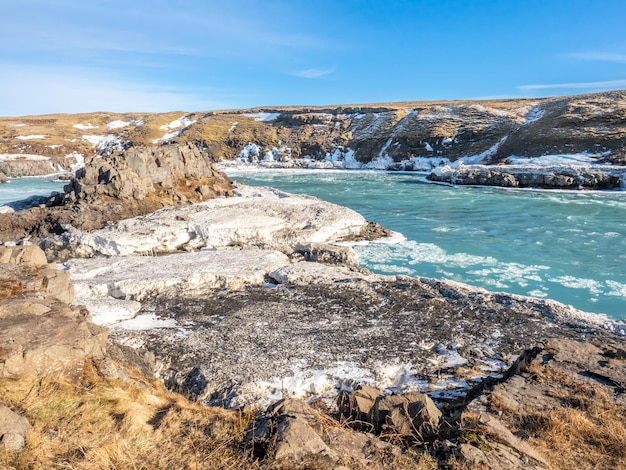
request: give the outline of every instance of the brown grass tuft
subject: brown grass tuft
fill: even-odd
[[[568,468],[587,469],[609,469],[626,468],[626,410],[615,403],[603,388],[594,384],[581,382],[564,372],[544,367],[537,367],[532,370],[538,382],[554,384],[551,395],[562,403],[562,407],[553,410],[539,411],[533,408],[533,403],[529,403],[520,411],[510,409],[494,394],[491,401],[491,407],[496,411],[503,412],[501,417],[512,429],[524,430],[530,437],[530,443],[545,456],[554,469]]]
[[[252,417],[190,402],[183,397],[169,392],[157,381],[150,383],[137,376],[134,384],[91,377],[80,386],[52,377],[41,379],[0,379],[0,402],[23,414],[31,424],[26,448],[22,453],[0,456],[0,468],[3,464],[10,468],[42,468],[107,469],[127,468],[138,469],[183,468],[254,468],[238,446]]]
[[[25,292],[24,286],[18,278],[10,278],[8,279],[0,279],[0,299],[4,299],[18,295],[19,295]]]

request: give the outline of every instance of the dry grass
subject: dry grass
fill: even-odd
[[[79,385],[51,378],[30,381],[5,379],[0,380],[0,402],[23,413],[31,424],[26,449],[18,454],[0,456],[0,467],[15,468],[130,469],[211,468],[254,468],[256,464],[248,458],[239,445],[252,416],[204,406],[190,402],[183,397],[166,391],[159,382],[147,383],[138,376],[138,381],[133,385],[119,381],[108,381],[101,378],[90,368],[83,383]]]
[[[538,381],[558,385],[554,389],[553,396],[559,400],[563,406],[554,410],[540,411],[533,409],[533,403],[528,403],[525,409],[521,412],[506,407],[494,393],[491,405],[496,411],[502,411],[502,418],[511,428],[525,431],[530,437],[530,442],[548,461],[554,469],[576,468],[580,470],[585,469],[609,469],[626,468],[626,410],[615,403],[603,388],[591,384],[579,382],[569,375],[558,370],[536,367],[531,370]]]
[[[0,279],[0,300],[15,296],[24,293],[25,289],[23,285],[18,278],[14,277],[15,278]]]
[[[274,442],[269,442],[260,459],[251,445],[245,443],[244,437],[255,417],[252,411],[242,412],[211,408],[189,401],[183,396],[167,391],[160,382],[146,380],[139,372],[132,374],[132,382],[105,379],[99,376],[94,365],[88,365],[80,385],[52,377],[34,379],[0,379],[0,402],[26,417],[32,425],[26,437],[26,447],[22,452],[13,454],[0,454],[0,469],[45,469],[62,468],[80,470],[131,469],[135,470],[160,469],[230,469],[262,470],[279,468],[322,469],[332,468],[327,461],[311,458],[295,466],[273,461]],[[372,463],[363,463],[346,460],[345,464],[350,468],[435,470],[438,465],[436,459],[424,451],[407,449],[404,453],[379,451]],[[323,415],[324,426],[336,426],[340,424]]]

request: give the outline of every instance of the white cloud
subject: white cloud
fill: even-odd
[[[617,89],[626,88],[626,79],[624,80],[614,80],[608,81],[586,82],[565,83],[555,84],[541,84],[523,85],[516,87],[522,91],[547,90],[552,89]]]
[[[0,75],[0,115],[13,116],[32,114],[93,112],[98,111],[127,112],[160,112],[178,110],[195,111],[230,108],[235,107],[226,100],[204,96],[203,90],[169,89],[155,84],[135,82],[101,74],[94,70],[75,68],[63,68],[52,70],[46,68],[30,67],[0,64],[2,71]],[[219,92],[205,91],[214,95]]]
[[[304,78],[311,79],[321,78],[334,73],[334,69],[316,69],[305,69],[297,71],[291,72],[290,75]]]
[[[578,60],[593,61],[597,61],[619,63],[626,63],[626,54],[613,53],[597,52],[587,52],[583,53],[576,53],[566,54],[564,57]]]

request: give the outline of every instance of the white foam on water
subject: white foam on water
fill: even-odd
[[[626,284],[611,280],[607,280],[606,283],[610,290],[606,294],[606,295],[626,298]]]
[[[590,294],[595,295],[599,295],[603,293],[603,287],[601,282],[591,279],[581,278],[568,275],[563,276],[551,277],[547,279],[549,282],[553,282],[561,285],[568,288],[589,290]]]

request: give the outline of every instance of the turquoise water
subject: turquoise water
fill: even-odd
[[[19,200],[35,195],[46,196],[50,195],[53,191],[63,192],[63,186],[67,184],[67,181],[60,181],[52,177],[27,177],[23,178],[11,179],[6,183],[0,183],[0,205]]]
[[[231,177],[252,184],[273,186],[290,192],[310,194],[355,209],[367,218],[404,235],[405,241],[392,245],[378,243],[356,247],[362,264],[377,273],[446,278],[493,290],[554,299],[588,312],[604,313],[613,318],[626,319],[626,192],[562,192],[443,186],[427,183],[422,175],[412,174],[351,171],[262,170],[253,172],[228,171]],[[65,183],[51,178],[20,178],[0,185],[0,205],[34,195],[47,195],[54,191],[61,191]]]
[[[292,193],[306,193],[356,210],[367,218],[404,235],[405,241],[392,245],[379,243],[356,247],[362,265],[378,273],[447,278],[488,289],[557,300],[587,312],[602,313],[617,319],[626,319],[626,192],[560,192],[448,186],[429,184],[421,175],[377,172],[289,170],[230,171],[231,178],[255,185],[269,185]]]

